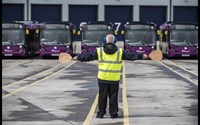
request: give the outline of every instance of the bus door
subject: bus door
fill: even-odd
[[[147,54],[148,54],[152,51],[156,49],[156,26],[153,24],[142,23],[138,23],[134,22],[135,23],[129,23],[128,21],[128,23],[124,25],[124,30],[122,30],[122,34],[124,34],[124,49],[128,51],[135,52],[141,52]]]
[[[93,51],[97,48],[95,47],[99,47],[103,46],[104,42],[104,37],[105,39],[106,35],[110,34],[114,34],[114,29],[112,24],[110,23],[106,24],[108,23],[96,22],[98,23],[93,23],[83,24],[80,28],[82,34],[81,35],[81,53]]]
[[[40,45],[40,56],[43,57],[58,57],[61,52],[66,52],[72,55],[73,57],[73,50],[72,43],[74,39],[73,35],[74,35],[76,31],[75,30],[76,26],[71,23],[43,23],[42,26],[43,27],[40,34],[41,34],[40,36],[41,40]]]
[[[24,26],[26,26],[25,30],[26,36],[26,51],[28,55],[39,55],[40,45],[40,28],[41,28],[40,24],[27,24]]]
[[[164,56],[167,56],[168,55],[170,42],[169,37],[170,30],[169,29],[165,29],[161,28],[160,30],[159,41],[159,50],[161,50]]]

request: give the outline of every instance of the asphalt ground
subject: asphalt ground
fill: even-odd
[[[2,124],[5,125],[197,125],[198,121],[198,60],[193,59],[187,60],[188,59],[172,60],[164,59],[160,62],[156,62],[149,60],[124,61],[119,90],[119,112],[120,118],[114,119],[110,118],[108,111],[103,119],[96,119],[98,93],[97,74],[97,61],[85,62],[79,62],[71,61],[66,64],[62,64],[56,59],[4,59],[2,62]]]

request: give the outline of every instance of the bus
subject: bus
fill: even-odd
[[[132,52],[141,52],[147,54],[148,54],[152,51],[156,49],[156,39],[158,27],[152,22],[145,22],[134,21],[130,22],[126,22],[128,23],[124,24],[124,28],[121,32],[121,34],[125,34],[123,36],[124,46],[124,50],[126,50]]]
[[[72,22],[68,21],[63,21],[59,22],[42,22],[41,24],[42,26],[40,34],[40,57],[44,58],[45,57],[58,57],[60,53],[64,52],[69,53],[72,57],[73,55],[73,44],[72,46],[74,39],[74,35],[76,32],[76,27]]]
[[[78,35],[82,34],[81,35],[81,53],[83,53],[93,51],[98,47],[99,47],[103,46],[104,42],[104,38],[105,38],[107,34],[116,34],[116,30],[114,29],[114,25],[110,22],[101,21],[97,21],[95,22],[89,22],[80,26],[80,31]]]
[[[160,32],[159,49],[162,51],[163,55],[167,57],[168,58],[173,58],[177,57],[186,58],[190,57],[194,58],[198,57],[198,24],[196,23],[186,22],[182,23],[166,22],[160,26]]]
[[[39,22],[35,21],[14,21],[10,22],[3,22],[2,25],[2,56],[5,57],[27,57],[39,54],[40,40],[40,34],[39,34],[41,26],[40,26]]]

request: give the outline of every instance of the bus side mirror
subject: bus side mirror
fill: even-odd
[[[38,28],[36,31],[36,34],[40,33],[39,32]]]
[[[157,30],[157,35],[160,35],[160,30]]]
[[[76,30],[74,28],[72,31],[74,35],[76,34]]]
[[[29,34],[29,30],[27,28],[25,32],[26,32],[26,36],[27,35]]]
[[[168,31],[165,31],[164,34],[167,35],[168,33]]]
[[[125,32],[123,29],[121,32],[122,35],[126,33]]]
[[[78,30],[77,35],[80,35],[80,31],[79,32]]]
[[[114,33],[116,36],[118,34],[117,30],[115,30]]]

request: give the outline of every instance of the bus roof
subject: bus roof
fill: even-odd
[[[39,22],[37,21],[25,20],[23,21],[13,21],[17,23],[30,24],[39,24]]]
[[[72,24],[74,24],[70,21],[50,21],[46,22],[41,22],[41,24],[69,24],[67,25]]]
[[[41,28],[41,25],[36,21],[27,21],[29,22],[25,21],[10,21],[8,22],[3,22],[2,24],[2,28],[7,28],[7,29],[11,28],[14,29],[12,28],[17,29],[37,29]]]
[[[127,31],[127,29],[156,29],[157,27],[157,25],[155,23],[151,22],[146,22],[134,21],[129,21],[131,22],[127,22],[125,25],[124,23],[124,27]]]
[[[89,22],[85,24],[90,25],[95,25],[93,24],[97,25],[96,24],[102,25],[100,24],[106,25],[115,26],[109,21],[89,21]]]
[[[103,21],[92,21],[90,22],[89,22],[80,26],[80,30],[86,29],[87,30],[97,30],[101,29],[106,30],[114,30],[114,26],[111,22],[107,21],[109,22]]]
[[[129,21],[125,24],[130,25],[135,25],[139,24],[144,25],[152,25],[156,26],[157,25],[153,22],[149,22],[139,21]]]
[[[66,26],[69,26],[69,29],[76,29],[75,23],[74,25],[71,21],[50,21],[48,22],[44,22],[40,23],[44,29],[56,29],[57,28],[66,29]]]
[[[198,25],[198,23],[192,22],[167,22],[163,24],[160,26],[160,29],[170,30],[171,29],[196,29]]]
[[[25,24],[39,24],[39,22],[37,21],[28,20],[24,20],[22,21],[4,21],[1,23],[12,23]]]

